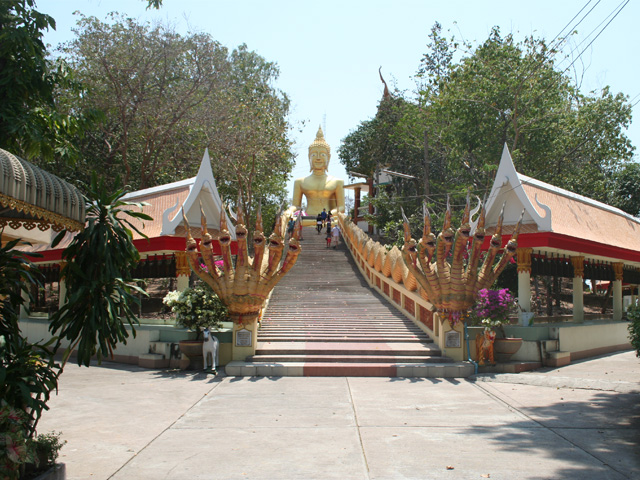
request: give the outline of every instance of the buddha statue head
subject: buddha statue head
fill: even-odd
[[[330,159],[330,146],[325,140],[323,132],[321,127],[319,127],[314,141],[309,145],[309,155],[310,171],[316,171],[323,174],[327,172]]]

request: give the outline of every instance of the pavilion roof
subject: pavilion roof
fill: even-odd
[[[83,195],[77,188],[56,176],[0,148],[0,225],[3,229],[3,237],[25,238],[33,242],[48,242],[51,235],[49,228],[59,231],[64,228],[75,231],[83,229],[85,217],[85,204]]]
[[[550,251],[566,251],[608,261],[623,260],[640,265],[640,219],[633,216],[619,209],[521,174],[516,171],[508,150],[505,144],[500,165],[487,204],[487,214],[486,219],[487,233],[493,233],[503,204],[505,205],[503,234],[510,234],[524,209],[524,215],[519,244]],[[548,240],[552,235],[556,240],[551,248]]]
[[[219,231],[220,217],[224,213],[230,235],[235,239],[235,229],[223,206],[211,168],[208,151],[205,151],[198,173],[195,177],[132,192],[124,196],[123,200],[134,202],[145,202],[142,211],[152,217],[153,221],[144,221],[134,218],[127,219],[147,236],[147,240],[136,232],[132,231],[134,242],[141,253],[173,251],[178,247],[183,250],[186,232],[182,215],[183,209],[190,224],[192,236],[199,239],[201,221],[200,204],[206,214],[208,231],[213,235]],[[72,241],[74,234],[68,232],[53,252],[47,244],[21,247],[24,251],[36,252],[45,254],[43,261],[58,260],[61,251]]]

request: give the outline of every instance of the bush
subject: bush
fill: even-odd
[[[640,358],[640,305],[637,299],[635,303],[629,306],[626,313],[630,323],[628,327],[629,334],[629,338],[633,347],[636,351],[636,356]]]
[[[60,438],[63,432],[57,432],[53,431],[45,434],[40,434],[36,437],[34,442],[35,446],[35,451],[40,461],[39,468],[49,467],[55,464],[59,455],[59,450],[67,443],[66,439],[62,442]]]
[[[192,288],[188,288],[183,291],[172,291],[167,294],[163,300],[164,304],[171,308],[172,312],[176,314],[176,319],[178,323],[186,328],[196,331],[199,337],[202,329],[206,327],[221,327],[221,323],[228,315],[228,311],[226,307],[220,299],[207,284],[203,284]]]
[[[33,446],[29,440],[29,418],[23,410],[12,407],[3,400],[0,404],[0,471],[5,475],[1,478],[18,479],[20,475],[20,471],[23,465],[30,462],[34,462],[35,458]]]

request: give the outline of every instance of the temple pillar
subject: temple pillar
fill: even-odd
[[[176,274],[177,280],[176,291],[183,291],[189,287],[189,279],[191,272],[190,268],[188,264],[187,256],[185,251],[175,251],[176,265]]]
[[[24,291],[21,291],[21,296],[23,300],[23,302],[20,306],[19,311],[19,317],[20,319],[24,319],[29,317],[28,309],[30,306],[30,302],[28,293]]]
[[[613,321],[619,321],[622,319],[623,307],[622,286],[623,272],[623,268],[624,264],[620,262],[612,264],[615,276],[615,280],[613,284],[613,288],[612,292],[613,298]]]
[[[573,317],[575,322],[584,322],[584,303],[583,288],[584,266],[584,256],[572,256],[571,261],[574,269],[573,286]]]
[[[353,219],[353,223],[357,226],[359,219],[359,211],[361,200],[360,195],[361,197],[361,188],[356,186],[355,190],[354,211]]]
[[[519,323],[522,325],[528,325],[531,318],[526,318],[532,315],[525,315],[531,312],[531,295],[530,291],[531,287],[530,281],[531,277],[531,258],[532,248],[519,248],[516,250],[517,260],[518,289],[518,303],[522,310],[518,312],[519,318]]]
[[[61,309],[66,302],[66,296],[67,292],[66,281],[62,278],[60,278],[59,283],[59,298],[58,307]]]
[[[58,282],[59,286],[58,296],[59,294],[59,299],[58,306],[60,310],[66,302],[67,289],[65,279],[61,274]],[[61,262],[59,266],[61,272],[65,265],[65,262]]]

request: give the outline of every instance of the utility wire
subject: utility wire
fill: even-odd
[[[560,38],[562,34],[580,14],[591,2],[593,0],[589,0],[553,39],[549,43],[549,48],[547,52],[543,57],[535,68],[524,78],[523,82],[524,82],[531,78],[546,61],[550,60],[552,55],[559,50],[562,44],[566,42],[569,37],[567,36]],[[597,6],[601,0],[598,0],[593,6],[575,25],[571,26],[570,30],[575,30],[591,13]],[[557,38],[558,40],[557,44],[553,45]]]
[[[617,8],[618,8],[617,12],[613,16],[600,31],[595,37],[580,53],[571,63],[567,68],[560,73],[566,72],[584,53],[595,41],[604,31],[609,25],[619,14],[626,6],[630,0],[627,0],[620,3]],[[612,15],[613,11],[586,37],[576,48],[576,49],[594,33],[602,24]]]

